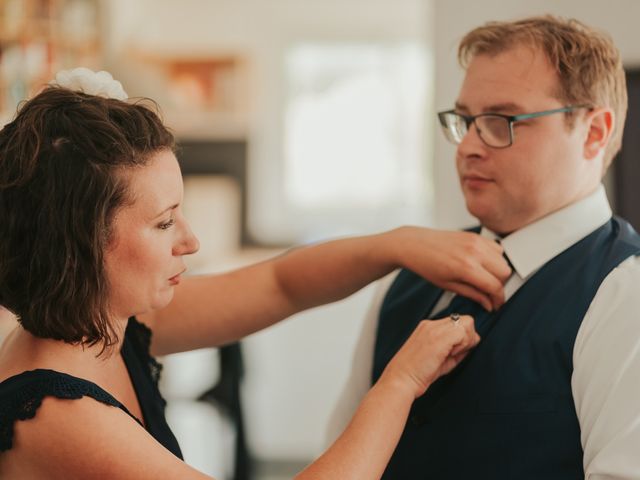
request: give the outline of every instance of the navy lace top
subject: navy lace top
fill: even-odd
[[[132,417],[136,422],[141,423],[127,409],[123,404],[97,385],[89,381],[52,370],[38,369],[13,376],[0,383],[0,452],[7,451],[12,447],[13,427],[16,421],[30,419],[34,417],[44,397],[51,396],[63,399],[77,399],[87,396],[105,404],[119,408]],[[146,429],[156,440],[182,460],[182,454],[177,441],[167,424],[164,413],[166,403],[158,389],[158,382],[162,366],[149,354],[151,330],[132,317],[127,326],[121,352],[139,401]]]

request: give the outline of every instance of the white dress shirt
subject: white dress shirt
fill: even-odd
[[[640,258],[630,257],[611,272],[602,283],[583,320],[574,345],[573,360],[572,392],[581,429],[581,440],[584,452],[585,478],[591,480],[640,479],[640,317]],[[601,185],[594,193],[511,234],[500,241],[514,268],[514,272],[505,285],[505,296],[507,300],[539,269],[556,256],[609,221],[611,212],[604,189]],[[376,331],[379,311],[386,291],[395,277],[395,272],[381,280],[373,302],[364,322],[362,332],[355,351],[352,372],[328,427],[328,437],[332,441],[347,424],[370,385]],[[446,307],[454,296],[453,292],[444,292],[431,313]],[[480,235],[496,239],[495,233],[483,228]]]

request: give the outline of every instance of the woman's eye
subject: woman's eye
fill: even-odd
[[[175,220],[173,219],[174,218],[170,219],[166,222],[164,222],[158,225],[158,228],[162,229],[160,230],[164,230],[168,229],[175,224]]]

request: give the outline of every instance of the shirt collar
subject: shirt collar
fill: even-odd
[[[604,188],[601,184],[594,192],[586,197],[544,217],[508,235],[500,240],[505,252],[512,264],[516,273],[524,280],[528,278],[547,262],[603,225],[611,218],[612,212]],[[495,233],[484,227],[480,230],[482,236],[495,239],[500,238]]]

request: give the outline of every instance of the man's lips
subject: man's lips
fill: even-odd
[[[478,174],[471,173],[467,174],[462,174],[462,183],[467,186],[472,187],[478,187],[483,186],[489,183],[495,182],[490,178],[486,176]]]

